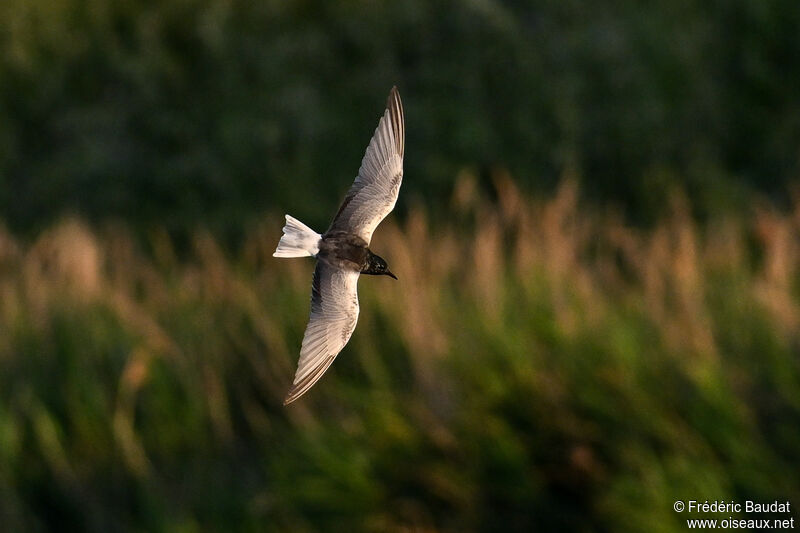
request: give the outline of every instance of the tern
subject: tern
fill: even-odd
[[[393,86],[388,97],[386,108],[368,146],[356,178],[327,231],[321,235],[287,213],[282,237],[273,256],[287,258],[312,256],[317,259],[312,284],[310,319],[305,331],[294,381],[284,401],[284,406],[296,400],[310,389],[322,376],[349,340],[356,326],[359,313],[357,284],[360,274],[385,275],[398,279],[389,269],[385,260],[369,250],[372,234],[378,225],[394,208],[402,181],[405,131],[403,108],[397,88]]]

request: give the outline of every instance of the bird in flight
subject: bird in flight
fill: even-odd
[[[320,235],[290,215],[286,215],[281,238],[273,257],[317,257],[317,264],[313,275],[310,318],[302,342],[298,366],[293,383],[284,401],[284,405],[291,403],[308,391],[321,377],[350,338],[356,326],[359,310],[357,283],[360,274],[387,275],[397,279],[388,268],[385,260],[370,251],[369,246],[373,232],[379,224],[394,208],[402,181],[405,129],[402,103],[397,88],[393,87],[389,95],[384,113],[367,148],[357,176],[327,231]]]

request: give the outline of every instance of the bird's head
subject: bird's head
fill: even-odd
[[[365,274],[376,275],[388,275],[396,280],[397,278],[388,268],[386,261],[384,259],[368,250],[368,255],[366,264],[361,272]]]

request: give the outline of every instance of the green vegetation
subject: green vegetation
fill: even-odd
[[[291,380],[308,309],[311,261],[272,259],[281,219],[269,216],[249,233],[236,253],[225,253],[210,235],[197,231],[188,257],[178,260],[166,232],[152,233],[147,253],[120,227],[97,232],[72,219],[54,225],[29,246],[0,233],[0,516],[7,531],[530,531],[534,524],[546,530],[611,531],[685,531],[685,516],[671,510],[675,499],[800,500],[800,390],[798,268],[800,209],[785,215],[765,207],[739,219],[729,218],[698,228],[679,197],[671,202],[670,214],[650,231],[635,230],[615,217],[578,210],[575,185],[566,182],[549,202],[532,202],[503,175],[496,177],[496,203],[481,197],[474,178],[462,175],[451,200],[452,223],[431,228],[423,210],[412,210],[404,224],[391,219],[380,227],[374,244],[401,279],[369,278],[359,284],[363,313],[354,337],[326,376],[305,398],[286,409],[280,404]]]
[[[407,176],[400,208],[416,197],[438,209],[452,190],[453,176],[464,167],[477,169],[487,186],[491,171],[508,170],[526,191],[553,192],[562,175],[577,176],[587,197],[624,207],[633,220],[653,222],[664,209],[663,199],[676,184],[691,194],[698,212],[712,213],[745,207],[753,193],[769,194],[782,204],[787,184],[800,177],[800,31],[800,3],[795,0],[757,0],[628,2],[612,1],[461,2],[441,0],[311,2],[264,0],[171,0],[166,2],[85,0],[4,0],[0,5],[0,208],[11,230],[34,233],[64,214],[80,214],[91,221],[119,218],[138,227],[167,226],[172,233],[204,225],[218,234],[241,236],[243,224],[278,206],[291,206],[298,217],[320,227],[327,221],[357,168],[390,86],[399,85],[408,116]]]

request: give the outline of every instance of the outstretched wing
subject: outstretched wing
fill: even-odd
[[[310,320],[305,332],[298,365],[293,384],[286,397],[284,405],[289,404],[301,396],[318,381],[348,341],[357,323],[359,308],[357,293],[357,283],[360,272],[338,269],[318,260],[313,278]]]
[[[340,230],[360,236],[368,245],[376,227],[394,208],[402,181],[405,129],[402,103],[397,88],[393,87],[389,95],[386,109],[367,149],[357,176],[342,204],[328,231]]]

